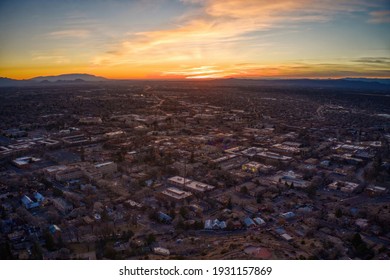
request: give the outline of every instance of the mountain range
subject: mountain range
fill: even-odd
[[[232,85],[239,86],[243,85],[260,86],[275,86],[298,87],[334,88],[374,89],[390,91],[390,79],[360,78],[327,79],[251,79],[229,78],[227,79],[204,80],[204,82],[228,85]],[[71,73],[73,74],[65,74],[54,76],[40,76],[24,80],[19,80],[0,77],[0,87],[12,87],[35,86],[66,85],[111,82],[127,82],[131,80],[115,80],[93,75],[87,74]],[[189,82],[191,80],[180,80]]]
[[[0,87],[29,86],[34,86],[48,84],[55,84],[74,83],[97,82],[102,82],[110,80],[103,77],[87,74],[83,74],[74,73],[70,74],[65,74],[54,76],[40,76],[29,79],[24,80],[20,80],[5,78],[0,77]]]

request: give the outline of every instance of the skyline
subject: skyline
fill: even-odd
[[[244,1],[234,0],[220,1],[216,0],[200,1],[196,0],[124,1],[1,1],[0,6],[0,39],[2,43],[0,50],[0,76],[18,79],[27,79],[36,76],[56,75],[66,73],[87,73],[114,79],[227,78],[299,78],[390,77],[390,37],[386,36],[390,26],[390,4],[386,1],[325,1],[289,0],[267,1],[252,0]]]

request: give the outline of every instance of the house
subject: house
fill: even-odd
[[[224,229],[228,226],[227,225],[225,221],[220,221],[217,219],[213,220],[209,219],[207,220],[206,220],[204,225],[204,229],[209,230],[213,230]]]
[[[248,228],[252,228],[256,227],[256,224],[253,219],[252,219],[248,217],[246,217],[243,222],[244,222],[245,227]]]
[[[173,219],[172,218],[172,217],[160,211],[159,213],[158,211],[158,217],[159,221],[169,224],[167,223],[171,223]]]
[[[293,240],[293,237],[290,235],[286,233],[280,235],[284,240],[289,241]]]
[[[171,187],[164,190],[160,193],[160,197],[176,201],[181,201],[192,196],[192,194],[193,193],[180,190],[174,187]]]
[[[57,239],[61,237],[61,230],[57,225],[53,224],[49,226],[49,231],[52,236]]]
[[[260,226],[265,225],[266,222],[261,218],[260,217],[256,217],[252,219],[254,220],[254,222],[258,225]]]
[[[21,198],[21,201],[23,205],[26,209],[30,209],[35,208],[40,206],[38,205],[40,205],[38,201],[33,201],[29,196],[25,195]]]
[[[295,218],[296,214],[295,216],[295,213],[291,212],[287,212],[280,215],[280,216],[286,220],[290,220],[294,218]]]
[[[45,199],[45,197],[38,192],[35,192],[34,195],[34,199],[35,197],[36,201],[40,203],[44,201]]]
[[[161,255],[168,256],[170,255],[170,251],[168,249],[161,247],[155,247],[154,249],[153,247],[153,252],[156,254]]]

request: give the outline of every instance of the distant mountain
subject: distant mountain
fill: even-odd
[[[0,77],[0,87],[13,87],[34,86],[41,86],[39,85],[45,86],[67,84],[75,84],[95,82],[100,82],[111,81],[103,77],[87,74],[61,74],[63,75],[51,76],[41,76],[29,79],[24,80],[8,79],[10,78]]]
[[[101,77],[88,74],[61,74],[63,75],[51,76],[41,76],[30,79],[29,81],[42,82],[74,82],[72,81],[79,82],[83,82],[81,81],[90,82],[107,81],[108,79]]]
[[[3,77],[0,77],[0,87],[7,87],[22,86],[26,84],[26,81],[24,80],[19,80],[11,79]]]
[[[382,84],[386,84],[390,85],[390,79],[371,78],[344,78],[343,80],[351,81],[368,82],[373,82]]]
[[[366,90],[376,90],[388,92],[390,89],[390,79],[358,78],[328,79],[252,79],[228,78],[226,79],[204,80],[194,81],[190,81],[195,83],[198,82],[212,83],[224,86],[254,86],[277,87],[314,88],[320,89],[332,88]],[[12,87],[35,86],[79,85],[99,82],[122,83],[134,83],[138,80],[113,80],[93,75],[87,74],[71,73],[73,74],[65,74],[54,76],[41,76],[25,80],[18,80],[0,77],[0,87]],[[185,83],[190,82],[189,80],[176,80],[176,81]],[[155,80],[154,82],[164,82],[164,80]],[[148,81],[153,82],[153,80]]]
[[[227,79],[214,80],[214,83],[219,83],[228,85],[245,86],[261,86],[284,87],[318,88],[328,88],[351,89],[356,89],[379,90],[390,91],[390,86],[389,79],[375,79],[355,78],[333,79],[248,79],[231,78]]]

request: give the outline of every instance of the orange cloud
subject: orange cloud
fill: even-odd
[[[261,51],[261,46],[251,51],[246,48],[254,37],[252,32],[256,32],[282,26],[290,22],[309,21],[325,21],[334,13],[341,11],[355,11],[361,9],[365,4],[361,1],[350,1],[342,0],[338,1],[280,0],[269,1],[253,0],[214,0],[198,1],[188,0],[183,2],[201,4],[199,11],[186,17],[182,17],[175,28],[141,32],[129,34],[129,38],[113,46],[111,50],[95,57],[91,61],[92,65],[96,67],[104,66],[115,67],[119,65],[126,65],[136,67],[143,67],[147,65],[154,65],[158,68],[164,68],[163,65],[172,63],[183,64],[191,63],[195,65],[203,65],[209,61],[215,64],[221,64],[227,60],[234,64],[258,56],[256,52]],[[260,45],[268,43],[260,42]]]

